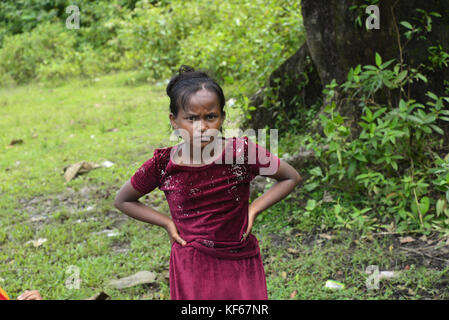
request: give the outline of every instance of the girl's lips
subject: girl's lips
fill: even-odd
[[[211,137],[209,136],[205,136],[207,137],[199,137],[193,138],[198,141],[200,140],[203,141],[211,141]]]

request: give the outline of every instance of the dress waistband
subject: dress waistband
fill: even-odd
[[[242,259],[250,257],[257,255],[260,251],[257,239],[254,235],[250,234],[244,241],[234,242],[224,242],[214,241],[202,239],[196,239],[188,243],[186,246],[191,246],[206,254],[217,258],[230,259]],[[178,246],[182,248],[182,246],[175,242]]]

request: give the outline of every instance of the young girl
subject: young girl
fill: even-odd
[[[295,169],[246,137],[223,138],[216,132],[221,132],[225,114],[224,110],[225,100],[221,87],[205,73],[196,71],[183,65],[169,83],[166,90],[170,100],[170,122],[175,130],[182,131],[184,142],[172,147],[155,149],[153,157],[146,161],[124,185],[116,195],[114,206],[135,219],[163,227],[168,233],[172,244],[169,275],[171,299],[246,300],[260,300],[267,299],[266,281],[257,238],[250,233],[256,216],[288,195],[302,178]],[[277,183],[249,205],[249,186],[252,179],[273,163],[275,169],[272,174],[266,176],[276,179]],[[137,200],[157,187],[164,192],[170,208],[171,218],[143,204]],[[206,147],[213,147],[211,157],[214,161],[196,163],[192,161],[196,148],[204,151]],[[261,154],[268,157],[269,162],[263,163],[259,160]],[[249,156],[257,154],[256,161],[248,161]]]

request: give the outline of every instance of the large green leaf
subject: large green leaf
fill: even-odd
[[[428,212],[430,205],[430,199],[426,196],[422,198],[420,202],[420,210],[422,215],[426,214]]]

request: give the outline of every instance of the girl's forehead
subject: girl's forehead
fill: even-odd
[[[205,112],[220,111],[220,106],[218,96],[213,92],[203,89],[198,91],[191,96],[188,102],[185,107],[185,112],[191,112],[196,113]]]

